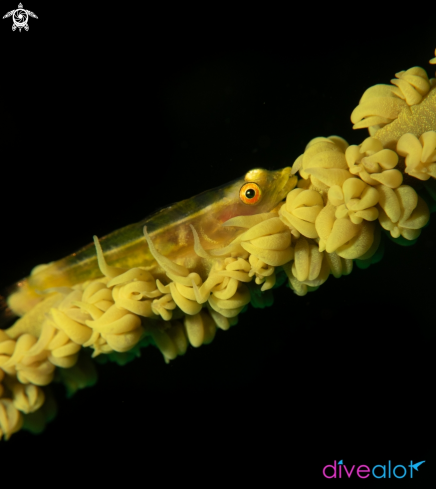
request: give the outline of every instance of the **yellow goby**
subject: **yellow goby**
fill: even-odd
[[[113,232],[99,240],[108,266],[130,269],[134,267],[144,267],[159,279],[166,275],[151,253],[144,235],[144,225],[158,252],[176,263],[185,266],[198,273],[207,274],[210,264],[195,253],[192,226],[200,235],[204,249],[225,247],[245,230],[234,226],[222,226],[225,222],[236,216],[246,216],[269,212],[277,206],[296,185],[297,177],[291,174],[291,167],[273,171],[262,169],[251,169],[245,176],[226,184],[165,208],[137,223],[129,225]],[[15,284],[9,291],[8,306],[8,315],[23,315],[35,306],[50,290],[60,287],[69,287],[101,276],[95,245],[92,242],[78,251],[64,258],[46,265],[37,266],[31,275]],[[245,196],[254,195],[251,199]]]

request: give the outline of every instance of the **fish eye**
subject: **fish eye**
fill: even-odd
[[[248,205],[252,205],[258,203],[262,195],[261,189],[255,182],[250,182],[243,185],[240,190],[240,197],[241,201]]]

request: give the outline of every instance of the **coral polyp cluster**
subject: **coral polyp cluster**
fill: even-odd
[[[238,230],[237,237],[224,247],[205,247],[201,230],[191,226],[191,238],[198,261],[203,260],[206,266],[191,266],[187,259],[171,259],[160,251],[144,226],[144,237],[153,258],[163,272],[158,276],[146,267],[123,268],[108,265],[98,239],[94,239],[101,277],[71,286],[54,288],[8,330],[0,330],[0,437],[7,439],[24,425],[37,432],[51,416],[49,410],[44,411],[45,387],[56,379],[66,383],[70,393],[95,381],[95,373],[88,362],[78,373],[77,367],[82,349],[87,348],[94,358],[107,356],[122,363],[138,354],[141,347],[151,344],[159,349],[167,363],[186,352],[189,345],[196,348],[213,340],[218,329],[226,330],[237,323],[238,315],[251,303],[256,307],[264,293],[286,281],[297,296],[302,296],[319,288],[332,274],[335,278],[351,273],[354,263],[364,268],[380,259],[382,239],[388,238],[403,244],[415,241],[428,222],[436,200],[436,83],[419,67],[397,74],[392,86],[377,85],[367,90],[350,117],[356,128],[368,128],[370,135],[359,145],[350,145],[340,136],[320,137],[311,140],[292,166],[293,184],[285,199],[269,212],[233,217],[221,225]],[[242,197],[249,200],[255,193],[251,187]],[[262,193],[255,184],[259,200]]]

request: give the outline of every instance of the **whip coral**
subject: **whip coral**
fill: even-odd
[[[8,307],[21,317],[12,327],[0,331],[0,435],[6,439],[21,428],[27,415],[41,411],[45,401],[44,387],[51,383],[59,371],[72,369],[78,364],[81,350],[88,348],[94,358],[136,352],[150,344],[158,348],[167,364],[186,352],[190,344],[194,348],[213,342],[218,330],[228,330],[248,306],[285,280],[296,295],[303,296],[323,285],[332,274],[335,278],[352,273],[354,262],[371,262],[380,250],[383,228],[393,239],[416,240],[430,218],[429,198],[418,194],[423,188],[415,185],[436,178],[436,128],[433,121],[425,119],[417,106],[421,104],[435,108],[435,84],[420,67],[397,73],[393,86],[377,85],[367,90],[350,117],[356,128],[368,128],[370,135],[359,145],[349,145],[343,138],[336,136],[313,138],[291,167],[275,171],[253,169],[242,178],[212,192],[175,205],[126,231],[126,244],[109,237],[100,240],[94,236],[95,254],[86,249],[82,263],[90,264],[85,281],[71,258],[37,268],[9,298]],[[65,378],[58,374],[73,392],[81,382]],[[418,117],[420,126],[414,132],[405,131]],[[129,252],[133,246],[141,247],[142,254]],[[128,252],[116,253],[125,246]],[[94,378],[90,368],[89,383]]]

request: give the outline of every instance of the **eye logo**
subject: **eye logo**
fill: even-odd
[[[27,25],[29,16],[38,19],[38,17],[32,12],[23,8],[23,4],[19,3],[18,8],[7,13],[3,17],[3,19],[7,18],[11,16],[13,21],[12,30],[15,31],[18,26],[20,33],[23,27],[27,32],[29,30],[29,26]]]
[[[371,469],[366,465],[348,467],[341,460],[337,463],[335,460],[333,465],[326,465],[323,470],[324,477],[329,479],[336,478],[351,478],[352,476],[356,476],[362,479],[372,476],[378,479],[389,478],[394,478],[401,479],[407,477],[408,471],[404,465],[397,465],[392,468],[391,465],[391,461],[389,460],[387,465],[376,465]],[[422,461],[414,464],[412,460],[408,466],[410,470],[409,478],[413,478],[413,474],[414,470],[418,471],[418,468],[426,461]]]

